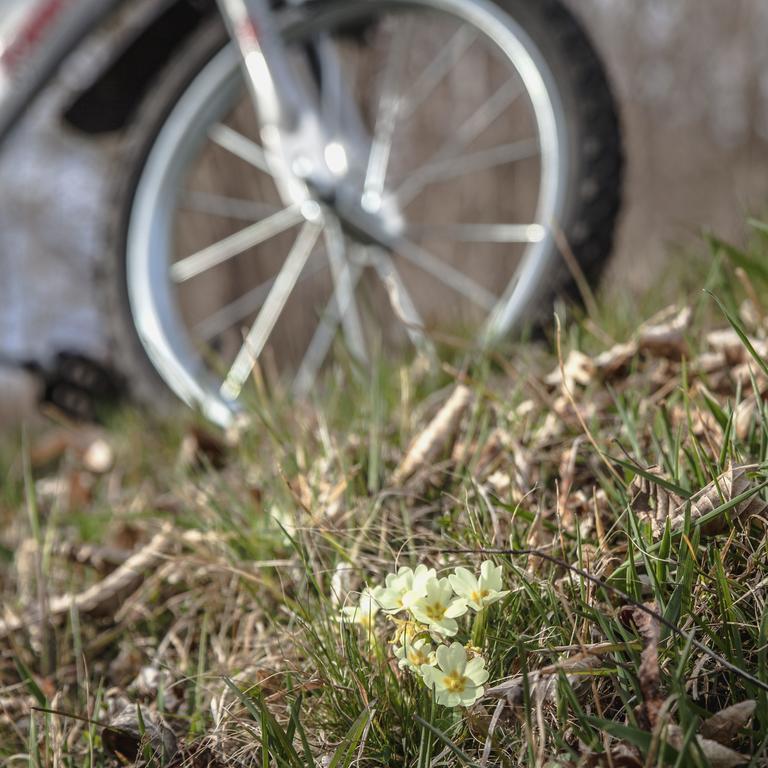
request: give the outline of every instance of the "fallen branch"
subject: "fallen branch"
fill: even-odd
[[[169,527],[165,527],[162,531],[154,536],[145,547],[129,557],[124,563],[98,583],[79,593],[55,596],[50,599],[47,612],[49,618],[64,615],[73,608],[79,613],[85,615],[98,615],[113,609],[116,604],[123,600],[137,589],[144,579],[146,574],[164,561],[178,540],[178,536],[173,536]],[[42,619],[38,611],[29,611],[21,615],[4,621],[0,619],[0,637],[4,637],[23,628],[39,623]]]

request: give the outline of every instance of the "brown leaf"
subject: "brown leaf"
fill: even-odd
[[[663,705],[658,657],[658,647],[661,625],[655,617],[637,607],[627,606],[621,611],[620,618],[626,624],[633,624],[643,641],[643,647],[638,675],[643,700],[642,711],[645,721],[644,725],[647,730],[653,730],[659,720],[659,713]],[[645,605],[653,611],[657,611],[656,603],[650,603]]]
[[[750,761],[750,757],[735,751],[717,742],[698,735],[696,739],[699,747],[706,758],[711,768],[736,768]],[[684,733],[679,726],[672,724],[667,727],[666,739],[669,744],[676,749],[680,750],[684,743]]]
[[[536,702],[554,701],[557,691],[557,684],[560,672],[565,672],[569,684],[576,689],[589,678],[589,673],[603,666],[602,656],[588,653],[579,653],[565,659],[553,665],[528,673],[528,685],[531,698]],[[523,675],[517,675],[497,685],[487,689],[485,693],[485,697],[504,697],[513,705],[520,705],[523,701]]]
[[[690,497],[691,511],[691,520],[695,521],[747,491],[753,484],[748,472],[756,469],[758,465],[738,465],[730,467],[715,480]],[[763,515],[768,504],[756,496],[751,496],[730,509],[727,514],[731,519],[746,518],[752,515]],[[722,514],[702,526],[702,534],[714,534],[723,530],[726,524],[726,515]],[[681,504],[673,513],[671,523],[673,529],[682,527],[685,514],[685,504]]]
[[[180,446],[178,462],[181,467],[193,469],[203,469],[210,466],[216,469],[222,469],[226,464],[228,457],[229,447],[225,441],[213,432],[193,424],[187,431]]]
[[[625,370],[630,362],[638,354],[638,345],[636,341],[616,344],[594,358],[594,364],[601,375],[604,379],[608,379],[612,378]]]
[[[713,351],[723,353],[729,365],[735,365],[739,363],[749,362],[752,358],[737,332],[732,328],[711,331],[706,337],[707,344]],[[768,355],[768,344],[764,341],[754,338],[749,338],[750,342],[759,355],[764,356]]]
[[[661,537],[668,518],[673,531],[682,528],[685,519],[686,505],[690,503],[690,515],[692,523],[696,521],[745,492],[754,484],[748,474],[759,466],[753,464],[732,466],[713,481],[686,500],[641,476],[636,476],[630,485],[632,496],[631,506],[640,519],[651,521],[654,538]],[[744,519],[753,515],[764,515],[768,503],[753,495],[727,511],[729,519]],[[713,535],[724,530],[727,515],[722,514],[702,524],[702,535]],[[657,466],[646,470],[660,477],[663,475]]]
[[[672,517],[683,500],[680,496],[669,491],[661,485],[654,482],[638,473],[633,479],[629,487],[632,509],[641,521],[650,521],[654,537],[660,537],[663,533],[667,518]],[[662,478],[663,474],[659,466],[648,467],[647,472]]]
[[[545,382],[551,386],[558,386],[564,383],[568,390],[574,391],[576,385],[586,386],[591,380],[595,372],[595,365],[591,358],[577,350],[571,350],[563,364],[562,368],[559,366],[546,377]]]
[[[736,435],[741,440],[745,440],[748,436],[751,427],[757,416],[757,401],[755,395],[753,394],[747,397],[738,404],[734,413],[734,422]]]
[[[700,731],[702,736],[725,745],[730,744],[742,728],[746,727],[752,716],[756,707],[756,700],[745,700],[721,710],[703,722]]]
[[[579,449],[585,438],[580,435],[573,440],[562,452],[559,464],[559,486],[558,507],[562,525],[569,531],[573,529],[574,517],[572,505],[568,502],[574,482],[576,471],[576,462]]]
[[[636,334],[636,338],[639,350],[655,356],[678,359],[686,354],[687,348],[685,334],[690,324],[692,313],[690,307],[677,308],[673,306],[665,309],[640,326]]]
[[[434,464],[441,456],[449,451],[455,439],[462,417],[472,401],[472,391],[464,385],[458,385],[444,404],[427,426],[411,443],[405,455],[392,475],[391,483],[396,486],[401,485],[419,471]]]
[[[166,764],[177,753],[177,741],[174,734],[161,719],[154,720],[147,712],[142,711],[143,729],[139,721],[137,707],[129,704],[111,720],[109,724],[102,729],[101,737],[104,748],[121,762],[136,765],[144,765],[145,748],[148,746],[153,759],[148,762],[153,763]]]
[[[721,351],[715,351],[711,352],[705,352],[700,354],[691,361],[689,371],[695,375],[711,374],[721,370],[728,365],[727,356]]]
[[[618,741],[611,744],[607,753],[601,753],[597,754],[589,752],[583,753],[582,757],[583,763],[587,768],[643,768],[644,762],[641,758],[639,750],[635,747],[625,742]],[[582,765],[581,761],[578,765]]]

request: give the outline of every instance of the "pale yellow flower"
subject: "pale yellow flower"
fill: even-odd
[[[398,660],[398,666],[402,669],[408,669],[419,674],[421,673],[423,667],[433,664],[435,659],[434,649],[431,642],[427,639],[423,638],[410,639],[407,636],[403,638],[403,645],[397,646],[393,648],[393,653]]]
[[[466,613],[467,607],[464,599],[454,599],[453,590],[447,578],[438,579],[432,576],[427,581],[425,586],[424,595],[409,603],[408,607],[416,620],[428,626],[430,631],[448,636],[454,636],[459,628],[455,619]]]
[[[457,641],[448,646],[442,645],[436,651],[436,666],[427,666],[422,668],[422,674],[425,684],[435,692],[437,703],[448,707],[463,706],[468,707],[480,698],[484,692],[483,684],[487,681],[489,675],[485,667],[485,660],[478,656],[468,660],[466,649]]]
[[[408,567],[401,567],[396,574],[387,575],[384,586],[379,596],[382,609],[387,612],[395,613],[409,606],[407,605],[425,594],[427,580],[435,576],[435,570],[427,568],[424,564],[417,566],[415,571]]]
[[[379,599],[379,595],[382,588],[378,586],[372,590],[365,588],[361,593],[357,606],[346,606],[341,608],[341,620],[345,623],[358,625],[370,632],[374,625],[375,618],[381,607]]]
[[[482,562],[481,573],[479,578],[465,568],[459,566],[448,578],[451,585],[456,594],[464,600],[468,606],[479,612],[488,606],[502,599],[508,594],[510,590],[502,590],[502,566],[494,566],[491,560]]]

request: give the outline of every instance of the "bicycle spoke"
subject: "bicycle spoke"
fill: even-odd
[[[171,279],[177,283],[184,282],[221,263],[293,227],[303,219],[298,206],[293,206],[280,211],[201,250],[174,263],[170,269]]]
[[[253,141],[237,131],[222,123],[218,123],[209,130],[209,137],[212,142],[265,173],[271,173],[267,163],[264,149]]]
[[[344,323],[354,305],[354,294],[362,272],[362,266],[358,264],[351,264],[347,261],[343,268],[349,288],[346,300],[335,291],[321,316],[319,324],[308,347],[295,378],[293,386],[294,394],[299,397],[306,396],[310,391],[316,379],[317,373],[327,356],[340,323]]]
[[[407,59],[406,52],[410,26],[404,31],[392,36],[395,38],[390,48],[384,72],[382,85],[363,189],[363,197],[379,201],[384,187],[397,118],[401,103],[401,95],[399,88]]]
[[[469,145],[505,111],[522,94],[522,86],[520,82],[514,81],[502,85],[460,126],[452,138],[441,147],[433,159],[441,158],[454,153]]]
[[[538,224],[519,224],[487,223],[478,224],[460,223],[450,225],[432,224],[410,225],[407,231],[408,235],[433,239],[450,240],[460,242],[495,243],[534,243],[539,242],[547,235],[544,227]]]
[[[401,115],[403,120],[411,116],[431,94],[451,69],[455,67],[461,57],[477,37],[477,32],[468,26],[462,26],[454,34],[448,42],[425,68],[410,88],[404,95],[402,101]]]
[[[394,242],[394,248],[397,253],[423,271],[433,276],[474,303],[490,311],[496,306],[498,300],[495,295],[449,264],[430,253],[423,248],[408,240],[401,238]]]
[[[307,221],[302,227],[269,293],[220,389],[222,396],[232,399],[239,397],[241,391],[276,324],[279,317],[317,241],[322,227]]]
[[[424,333],[424,323],[389,253],[380,248],[371,247],[375,254],[373,261],[374,268],[385,286],[393,311],[398,319],[403,323],[407,334],[416,348],[426,352],[431,358],[436,358],[436,352],[432,343]]]
[[[334,292],[336,303],[341,308],[341,320],[347,342],[352,353],[358,360],[363,362],[367,361],[366,347],[355,296],[355,287],[350,276],[351,272],[345,250],[344,236],[340,226],[334,218],[329,217],[324,233],[327,254],[334,282]]]
[[[446,158],[429,163],[416,170],[393,194],[399,206],[405,207],[429,184],[476,172],[501,165],[519,161],[535,156],[539,151],[538,139],[532,138],[470,153],[454,158]]]
[[[196,324],[193,329],[193,336],[207,343],[226,330],[232,327],[244,318],[256,311],[263,303],[276,279],[275,275],[218,310],[213,314]],[[317,275],[328,268],[328,264],[323,261],[310,268],[306,266],[297,282],[301,283]]]
[[[186,192],[179,205],[180,209],[226,218],[254,222],[271,215],[279,211],[275,206],[250,200],[200,191],[191,190]]]

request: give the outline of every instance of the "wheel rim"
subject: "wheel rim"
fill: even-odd
[[[131,313],[143,347],[163,379],[184,402],[201,410],[212,421],[226,427],[238,410],[239,387],[226,388],[227,375],[217,375],[198,346],[201,337],[210,337],[228,319],[255,305],[259,355],[265,349],[264,329],[271,330],[265,315],[287,313],[289,299],[274,301],[275,283],[282,280],[289,292],[317,268],[315,251],[321,242],[327,272],[332,274],[331,294],[298,367],[297,386],[306,390],[327,353],[337,325],[342,325],[350,348],[360,358],[366,357],[361,322],[349,322],[362,272],[371,272],[381,280],[395,313],[413,342],[428,346],[423,320],[393,258],[383,255],[380,249],[354,243],[345,226],[327,206],[319,213],[291,209],[257,210],[262,201],[196,191],[195,206],[210,214],[218,204],[227,217],[253,220],[252,225],[235,227],[209,244],[175,259],[182,196],[188,206],[190,169],[203,155],[211,142],[252,168],[264,162],[255,142],[221,121],[232,111],[241,91],[239,64],[233,48],[225,47],[202,69],[173,108],[152,145],[140,175],[128,221],[126,245],[126,276]],[[517,74],[537,132],[538,187],[529,221],[461,223],[449,226],[409,222],[408,237],[399,237],[395,254],[409,268],[416,267],[440,288],[482,306],[481,335],[486,340],[508,331],[529,309],[556,254],[548,224],[562,219],[567,173],[563,113],[551,73],[528,35],[495,6],[482,0],[361,1],[332,9],[321,18],[323,29],[392,11],[402,20],[404,10],[435,11],[442,20],[462,22],[443,51],[457,49],[454,67],[480,42]],[[482,101],[482,106],[460,122],[458,136],[470,136],[469,148],[457,159],[439,150],[413,172],[385,191],[397,204],[419,208],[425,189],[437,189],[459,167],[513,157],[519,142],[475,150],[471,143],[495,126],[494,122],[515,99],[511,78]],[[201,322],[192,325],[181,309],[179,291],[189,284],[206,282],[206,272],[292,229],[297,233],[278,261],[275,279],[248,288]],[[506,247],[522,239],[521,253],[503,290],[493,292],[469,279],[458,285],[462,272],[443,259],[423,247],[423,237],[445,237],[446,233],[458,236],[475,251],[491,237]],[[423,69],[424,74],[407,84],[420,95],[432,84],[431,99],[448,75],[433,83],[447,54],[436,53]],[[299,22],[286,32],[293,40],[318,30],[318,16],[310,23]],[[377,142],[382,95],[371,119],[371,146]],[[361,196],[370,191],[368,167],[361,181]],[[252,357],[253,348],[241,345],[238,357]],[[390,157],[388,171],[395,175],[395,163]],[[471,41],[461,43],[462,28]],[[394,138],[390,134],[388,150],[391,156]],[[263,300],[274,305],[268,313]],[[223,370],[232,373],[231,360]]]

